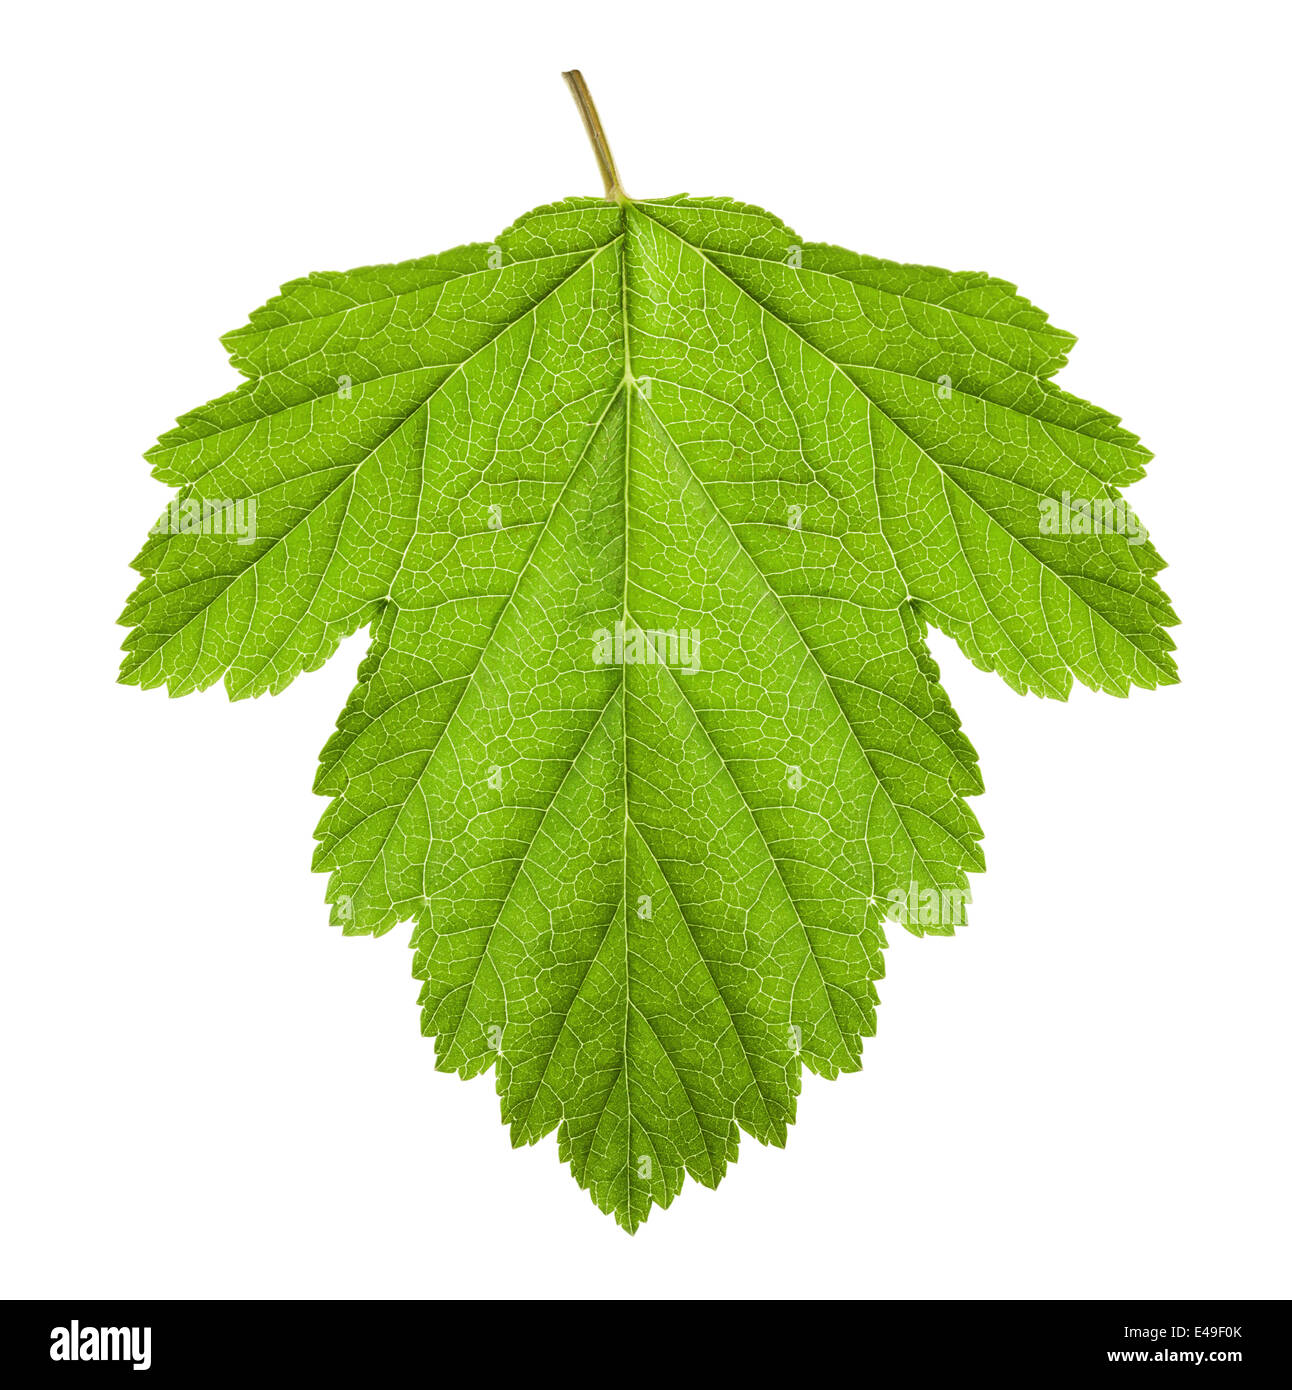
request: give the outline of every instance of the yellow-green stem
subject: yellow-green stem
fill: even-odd
[[[580,71],[573,70],[562,73],[573,95],[595,154],[605,187],[606,200],[623,204],[629,201],[620,181],[617,169],[594,103],[586,83]]]

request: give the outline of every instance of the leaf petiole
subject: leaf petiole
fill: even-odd
[[[594,102],[580,70],[569,70],[562,74],[573,95],[595,154],[605,187],[606,200],[624,204],[629,201],[620,181],[619,175]]]

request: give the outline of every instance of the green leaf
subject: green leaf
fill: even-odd
[[[1073,342],[1007,283],[803,243],[770,213],[722,198],[633,202],[573,199],[528,213],[498,239],[422,260],[296,280],[225,340],[246,384],[182,418],[149,454],[157,477],[178,489],[176,503],[140,555],[122,680],[182,694],[223,679],[232,698],[280,690],[366,624],[373,642],[317,775],[327,798],[314,866],[328,873],[332,920],[350,933],[379,933],[411,920],[423,1015],[441,1069],[474,1075],[491,1068],[516,1145],[556,1132],[577,1180],[630,1231],[692,1178],[716,1186],[744,1132],[783,1145],[804,1065],[827,1077],[855,1068],[874,1025],[886,917],[935,934],[958,925],[969,872],[983,868],[969,796],[982,789],[976,763],[924,641],[930,623],[1016,690],[1064,698],[1074,679],[1115,694],[1175,681],[1159,558],[1119,495],[1150,455],[1115,418],[1050,384]]]

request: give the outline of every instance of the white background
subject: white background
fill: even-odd
[[[731,4],[365,4],[26,5],[6,19],[4,294],[4,911],[0,998],[0,1294],[37,1296],[1288,1296],[1288,994],[1292,977],[1287,886],[1288,260],[1284,29],[1274,6]],[[1183,684],[1121,700],[1078,690],[1067,704],[1020,698],[935,637],[945,683],[983,760],[987,874],[976,881],[971,925],[953,940],[894,935],[879,1023],[862,1075],[806,1084],[786,1151],[751,1142],[716,1194],[691,1183],[632,1240],[595,1209],[545,1143],[512,1152],[489,1080],[439,1075],[420,1032],[405,932],[353,940],[326,926],[322,878],[310,874],[314,762],[354,677],[363,637],[277,698],[230,704],[220,688],[181,700],[113,684],[128,564],[166,496],[138,456],[177,414],[236,384],[217,339],[288,278],[488,240],[530,205],[601,188],[561,69],[588,75],[630,193],[727,193],[774,209],[809,240],[1007,277],[1081,338],[1061,384],[1123,415],[1158,455],[1132,500],[1168,559]]]

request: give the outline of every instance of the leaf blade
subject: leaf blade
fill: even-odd
[[[827,1077],[856,1068],[875,1023],[886,918],[935,935],[958,927],[982,832],[966,800],[983,789],[977,763],[924,640],[931,621],[1016,689],[1065,698],[1073,678],[1118,694],[1175,680],[1157,551],[1124,531],[1046,534],[1035,512],[1077,491],[1111,507],[1150,456],[1117,419],[1051,385],[1074,340],[1003,280],[881,260],[798,239],[778,218],[733,200],[680,198],[617,206],[577,199],[530,212],[498,239],[416,261],[294,281],[225,340],[245,385],[181,421],[150,456],[184,501],[242,489],[268,501],[269,531],[242,555],[213,554],[206,535],[154,537],[136,563],[144,577],[122,620],[137,625],[121,678],[185,693],[223,677],[232,696],[279,690],[366,623],[373,641],[315,780],[330,801],[318,828],[315,868],[328,873],[333,922],[357,935],[411,921],[424,1033],[435,1037],[437,1067],[470,1076],[495,1068],[503,1116],[517,1145],[552,1133],[580,1185],[630,1231],[679,1193],[685,1176],[714,1187],[737,1155],[739,1132],[783,1145],[805,1065]]]

